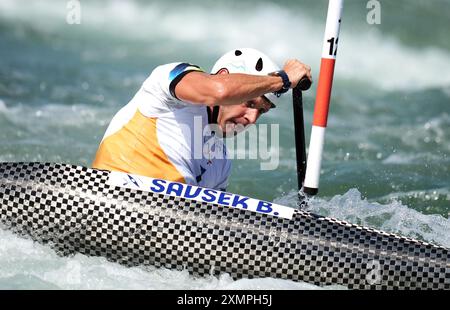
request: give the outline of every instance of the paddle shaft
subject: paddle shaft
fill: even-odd
[[[295,135],[296,157],[296,163],[297,167],[296,172],[297,176],[298,190],[301,190],[305,176],[306,170],[306,153],[305,138],[304,121],[303,104],[302,95],[302,91],[309,89],[311,85],[311,81],[307,78],[303,78],[293,90],[292,96],[293,106],[294,123]]]

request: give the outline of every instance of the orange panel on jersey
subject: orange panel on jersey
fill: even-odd
[[[104,139],[97,152],[96,157],[93,163],[93,168],[117,171],[173,181],[185,183],[184,178],[170,161],[162,149],[157,138],[157,130],[156,126],[157,118],[151,118],[145,117],[138,109],[132,119],[123,127],[119,131]]]

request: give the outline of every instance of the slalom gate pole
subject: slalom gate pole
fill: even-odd
[[[303,191],[306,195],[313,196],[318,193],[320,173],[324,142],[333,80],[335,64],[339,39],[340,26],[344,0],[329,0],[328,10],[324,40],[323,45],[321,65],[316,98],[310,142],[305,178],[303,186]]]

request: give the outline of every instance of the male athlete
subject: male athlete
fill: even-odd
[[[190,184],[225,191],[232,164],[227,156],[222,137],[238,133],[243,128],[256,122],[260,115],[272,108],[280,96],[296,86],[304,76],[312,80],[310,67],[297,60],[288,60],[282,70],[264,54],[252,48],[243,48],[228,52],[217,61],[210,74],[204,72],[200,67],[187,63],[173,63],[160,66],[154,69],[132,100],[114,116],[102,140],[93,163],[94,168],[117,171]],[[204,130],[214,124],[216,129]]]

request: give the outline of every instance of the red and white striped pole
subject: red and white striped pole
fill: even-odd
[[[339,41],[339,35],[343,5],[344,0],[329,0],[328,10],[322,56],[320,72],[313,120],[307,165],[305,180],[303,186],[303,193],[310,195],[315,195],[318,193],[322,156],[331,94],[337,50]]]

